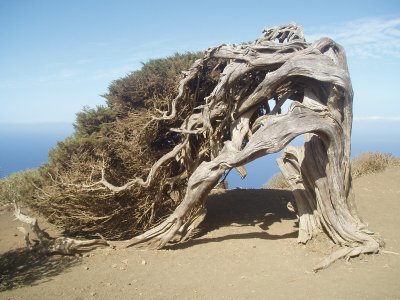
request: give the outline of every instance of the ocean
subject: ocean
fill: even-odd
[[[368,120],[353,121],[352,135],[351,156],[353,157],[365,152],[377,152],[390,153],[396,156],[400,156],[400,121]],[[280,171],[275,161],[282,153],[276,153],[258,159],[246,165],[248,176],[242,181],[236,171],[231,172],[228,177],[229,188],[239,187],[246,188],[260,188],[275,174]],[[303,140],[301,136],[289,143],[293,145],[301,145]]]
[[[9,175],[14,172],[37,167],[48,161],[48,154],[49,150],[55,147],[58,141],[62,141],[73,133],[73,125],[68,123],[40,123],[36,124],[0,124],[0,177],[4,177]]]
[[[48,161],[48,154],[49,150],[55,147],[58,141],[62,141],[73,133],[73,128],[72,124],[62,123],[45,123],[41,124],[0,124],[0,177],[4,177],[14,172],[37,167]],[[372,151],[391,153],[396,156],[400,156],[400,122],[396,121],[368,120],[370,121],[354,121],[353,125],[352,140],[352,157],[363,152]],[[233,169],[228,178],[229,188],[241,187],[242,188],[259,188],[265,184],[273,175],[279,172],[275,160],[281,153],[275,153],[259,159],[250,163],[246,166],[248,173],[247,177],[243,181]],[[301,136],[291,143],[298,145],[301,143]]]

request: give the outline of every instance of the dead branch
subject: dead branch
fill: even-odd
[[[29,232],[23,227],[18,227],[18,230],[24,234],[24,237],[27,248],[31,250],[36,250],[42,253],[51,254],[58,254],[69,255],[89,251],[98,247],[109,246],[109,244],[106,240],[102,239],[84,240],[80,240],[64,237],[53,238],[45,231],[40,228],[37,219],[30,217],[22,212],[14,201],[14,217],[23,223],[28,224],[32,232],[35,234],[38,239],[38,243],[32,243],[29,238]]]

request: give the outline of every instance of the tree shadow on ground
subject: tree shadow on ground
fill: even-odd
[[[297,220],[296,214],[288,210],[287,205],[289,201],[294,202],[294,198],[292,192],[287,190],[267,189],[233,189],[235,190],[216,191],[208,197],[206,202],[207,212],[207,216],[199,228],[197,233],[189,240],[185,242],[168,246],[169,249],[184,249],[196,245],[233,239],[249,239],[256,238],[273,240],[291,238],[296,238],[298,234],[297,228],[290,232],[280,235],[269,234],[268,230],[271,225],[282,220]],[[253,232],[236,234],[232,234],[220,237],[202,237],[207,233],[220,228],[230,226],[259,226],[264,232]]]
[[[25,248],[21,248],[12,250],[0,255],[0,292],[3,291],[15,288],[34,285],[48,281],[54,276],[79,263],[80,259],[73,256],[48,255],[29,250]]]

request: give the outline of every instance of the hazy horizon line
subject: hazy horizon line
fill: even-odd
[[[22,121],[20,122],[12,121],[8,122],[0,121],[0,126],[3,125],[42,125],[55,124],[74,125],[75,121],[36,121],[26,122]],[[353,121],[400,121],[400,116],[380,116],[374,115],[376,116],[355,116],[353,117]]]
[[[74,121],[70,122],[66,121],[42,121],[38,122],[34,121],[30,122],[6,122],[0,121],[0,126],[3,125],[33,125],[33,124],[37,125],[54,124],[65,124],[72,125],[76,122]]]

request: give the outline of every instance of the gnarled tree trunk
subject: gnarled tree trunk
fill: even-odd
[[[305,243],[321,231],[325,231],[334,242],[343,247],[314,268],[318,270],[327,266],[338,258],[377,252],[382,243],[357,216],[352,192],[350,166],[350,145],[353,93],[345,53],[342,47],[329,38],[323,38],[312,43],[306,43],[302,28],[294,23],[264,30],[262,36],[253,42],[239,45],[222,45],[208,50],[203,59],[196,61],[180,83],[178,96],[172,101],[170,110],[155,119],[168,120],[175,118],[177,102],[190,101],[203,104],[196,107],[179,128],[170,129],[181,134],[181,142],[154,164],[147,179],[137,178],[121,187],[115,186],[105,180],[103,171],[102,180],[91,185],[102,185],[117,193],[135,184],[147,186],[158,168],[172,159],[176,159],[186,166],[190,175],[185,195],[181,203],[167,219],[156,227],[129,241],[127,245],[148,248],[160,248],[173,239],[186,236],[204,217],[205,211],[201,205],[210,191],[230,168],[242,169],[245,164],[262,156],[282,150],[291,140],[300,135],[305,135],[305,145],[299,148],[288,147],[278,162],[284,175],[294,190],[300,221],[299,242]],[[208,77],[218,78],[218,82],[204,99],[196,99],[200,84]],[[196,148],[189,142],[195,139],[207,142],[208,157],[198,154],[197,160],[190,155]],[[292,101],[289,112],[281,114],[282,105],[288,101]],[[207,67],[212,60],[214,69],[210,71]]]

